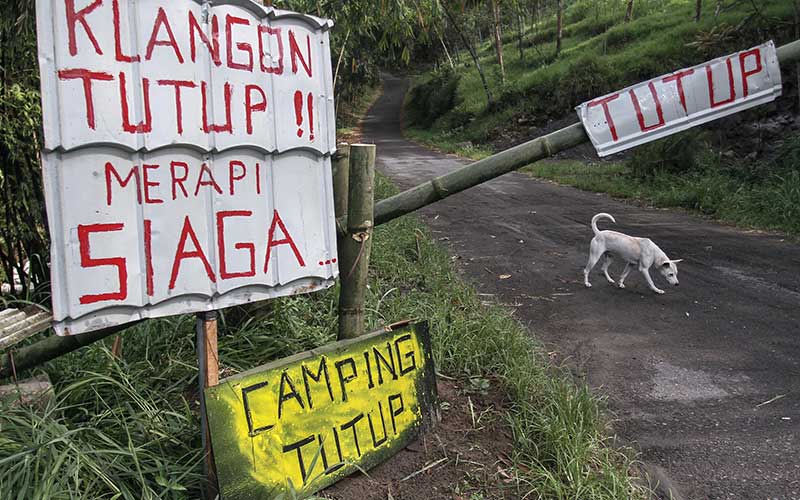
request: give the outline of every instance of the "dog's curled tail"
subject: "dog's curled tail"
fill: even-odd
[[[600,232],[597,226],[598,220],[605,218],[610,219],[613,223],[617,223],[616,222],[613,216],[607,213],[598,213],[593,217],[591,222],[591,226],[595,235]]]

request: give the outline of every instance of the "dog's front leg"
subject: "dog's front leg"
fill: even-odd
[[[645,269],[640,269],[642,273],[643,273],[648,284],[651,290],[659,294],[665,294],[664,290],[662,290],[656,287],[649,272],[649,268],[643,268]]]
[[[633,265],[629,263],[626,263],[626,265],[619,279],[617,284],[619,288],[623,289],[625,288],[624,281],[632,270],[633,270]]]

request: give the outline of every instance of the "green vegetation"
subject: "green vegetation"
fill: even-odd
[[[715,16],[716,2],[703,1],[703,17],[695,23],[695,1],[644,0],[635,2],[632,20],[624,22],[626,2],[620,0],[588,1],[569,2],[565,10],[562,51],[555,56],[555,12],[522,32],[522,54],[509,49],[505,63],[506,83],[502,83],[492,44],[480,45],[480,60],[495,94],[495,102],[489,106],[477,70],[466,61],[452,70],[444,66],[419,76],[407,99],[405,118],[407,136],[441,150],[479,159],[494,151],[543,134],[554,126],[550,122],[566,117],[575,122],[571,109],[582,102],[640,81],[772,39],[779,45],[794,39],[794,12],[792,2],[776,0],[725,3]],[[739,224],[799,234],[800,172],[796,158],[800,137],[796,132],[767,150],[763,158],[738,157],[751,151],[736,151],[738,137],[720,141],[720,136],[697,130],[638,148],[625,163],[585,165],[578,162],[548,162],[523,169],[530,174],[588,190],[601,191],[658,205],[688,208]],[[771,110],[764,109],[743,114],[744,120],[764,118]],[[505,40],[511,49],[514,35]],[[785,106],[796,105],[789,99],[783,100]]]
[[[702,155],[694,160],[688,170],[676,171],[661,163],[650,171],[647,159],[664,158],[662,148],[675,142],[663,141],[639,149],[627,163],[607,163],[587,164],[577,161],[543,161],[521,169],[525,173],[589,191],[605,192],[617,197],[634,199],[661,207],[679,207],[693,210],[743,226],[783,231],[792,235],[800,235],[800,137],[795,136],[782,145],[775,160],[763,162],[740,162],[732,165],[707,149],[700,149]]]
[[[751,46],[772,38],[779,44],[792,40],[792,2],[777,0],[735,3],[715,17],[709,14],[694,22],[694,1],[642,0],[636,3],[635,16],[629,23],[624,22],[625,2],[620,0],[591,1],[581,0],[567,5],[561,53],[555,57],[555,14],[544,18],[525,32],[523,38],[523,56],[509,49],[505,62],[506,84],[502,83],[492,44],[486,42],[479,48],[480,60],[496,98],[493,106],[488,105],[477,70],[466,59],[453,70],[443,65],[440,70],[421,75],[412,90],[406,115],[408,126],[459,137],[455,142],[493,143],[501,136],[520,128],[519,122],[542,125],[571,113],[573,107],[587,100],[661,74]],[[705,9],[713,13],[714,3],[706,0]]]
[[[57,398],[42,411],[15,407],[0,407],[0,498],[123,498],[127,499],[196,498],[202,481],[196,384],[197,374],[192,316],[146,322],[126,334],[123,360],[112,358],[108,345],[97,344],[52,362],[45,369],[55,383]],[[522,490],[533,492],[530,498],[638,498],[644,495],[633,482],[634,467],[627,452],[617,450],[609,439],[609,429],[600,411],[604,405],[583,386],[576,386],[567,372],[549,367],[547,357],[509,313],[500,307],[484,307],[475,291],[461,282],[446,251],[434,242],[421,222],[408,216],[376,229],[368,295],[368,321],[372,328],[406,318],[430,319],[437,369],[465,382],[490,380],[509,400],[507,419],[513,434]],[[221,322],[220,361],[225,376],[334,340],[336,328],[336,290],[267,302],[258,310],[238,308],[226,311]],[[377,192],[381,198],[395,192],[385,179],[380,179]]]

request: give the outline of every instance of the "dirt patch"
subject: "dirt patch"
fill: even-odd
[[[468,392],[454,382],[439,380],[438,388],[442,412],[442,421],[433,432],[422,436],[389,461],[363,474],[351,476],[321,493],[322,498],[341,500],[387,500],[446,499],[459,500],[520,498],[510,458],[512,451],[512,438],[504,418],[504,402],[497,392],[485,394]]]

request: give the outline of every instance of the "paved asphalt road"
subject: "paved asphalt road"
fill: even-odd
[[[600,195],[536,180],[514,172],[422,210],[421,215],[458,260],[465,276],[483,293],[494,294],[497,302],[516,306],[515,316],[600,392],[608,396],[618,435],[637,444],[644,462],[662,468],[684,499],[800,499],[800,246],[780,237],[737,230],[679,212],[637,207]],[[653,279],[668,292],[660,297],[650,292],[638,271],[628,278],[626,291],[613,288],[595,270],[592,290],[580,283],[592,234],[588,221],[600,211],[612,213],[619,222],[612,229],[653,239],[672,258],[686,259],[679,267],[680,287],[670,287],[657,275]],[[378,145],[378,167],[404,188],[462,166],[465,161],[433,152],[401,138],[399,116],[406,83],[387,75],[384,94],[372,108],[364,124],[364,140]],[[612,276],[618,276],[621,265],[612,266]],[[607,220],[600,228],[611,228]]]

